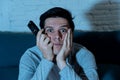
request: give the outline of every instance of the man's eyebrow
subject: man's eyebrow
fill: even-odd
[[[66,25],[62,25],[61,27],[69,27],[69,25],[67,23]]]
[[[48,28],[52,28],[54,27],[48,26],[46,26],[45,29]]]

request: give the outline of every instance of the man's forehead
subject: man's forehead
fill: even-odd
[[[69,28],[69,25],[62,25],[58,27],[56,26],[47,26],[43,27],[46,29],[47,28]]]

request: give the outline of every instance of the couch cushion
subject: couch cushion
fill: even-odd
[[[16,66],[12,67],[6,67],[0,68],[0,80],[18,80],[18,66],[14,67]]]
[[[74,42],[80,43],[81,44],[89,49],[95,56],[97,63],[97,64],[102,63],[100,64],[105,63],[110,63],[119,64],[120,58],[120,31],[104,32],[85,32],[77,30],[75,30],[74,35]],[[9,66],[14,66],[19,64],[19,60],[21,56],[26,50],[28,48],[34,46],[36,41],[35,40],[35,36],[34,36],[30,33],[22,33],[24,32],[20,33],[8,32],[0,32],[0,67]]]
[[[35,46],[35,38],[32,34],[28,33],[19,33],[5,32],[0,32],[0,67],[13,66],[18,66],[21,55],[25,52],[26,49],[33,46],[34,44]]]
[[[74,32],[74,42],[80,43],[81,44],[89,49],[94,54],[96,58],[97,64],[101,64],[99,63],[104,64],[102,63],[106,64],[104,63],[109,64],[107,63],[113,64],[111,63],[116,64],[120,64],[119,62],[120,60],[120,31],[103,32],[87,32],[79,31],[80,30]]]
[[[100,80],[119,80],[120,78],[120,65],[110,64],[99,64],[98,67],[98,72]]]

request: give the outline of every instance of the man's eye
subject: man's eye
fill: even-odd
[[[66,29],[62,29],[60,30],[62,33],[66,33],[68,31]]]
[[[45,31],[49,32],[53,32],[53,29],[48,29]]]

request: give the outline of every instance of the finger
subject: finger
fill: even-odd
[[[63,44],[63,46],[66,46],[68,34],[68,32],[65,36]]]
[[[53,43],[50,42],[48,45],[49,47],[53,47]]]
[[[39,43],[40,42],[43,43],[46,38],[47,37],[43,34],[41,34],[40,39]]]
[[[37,42],[37,45],[40,40],[41,35],[43,31],[43,29],[41,29],[38,33],[36,39],[37,37],[36,41],[37,39],[36,44]]]
[[[50,42],[50,40],[47,36],[46,39],[45,38],[44,42],[46,45]]]
[[[71,29],[70,32],[70,44],[71,48],[72,46],[73,41],[72,43],[73,40],[73,34]]]
[[[67,44],[69,47],[70,45],[70,30],[69,28],[68,33]]]

